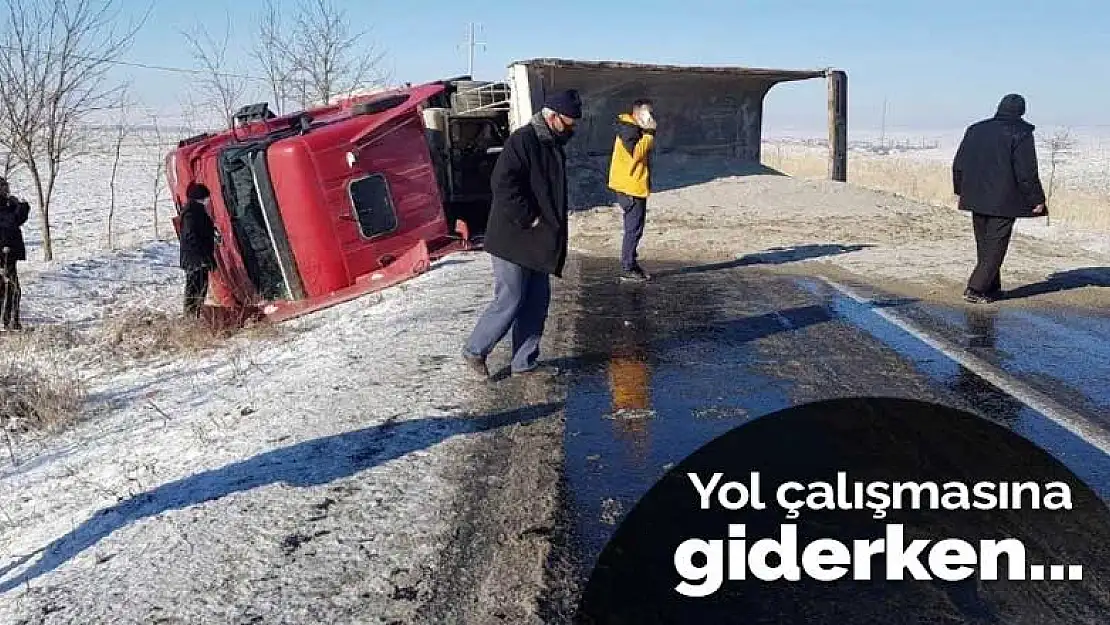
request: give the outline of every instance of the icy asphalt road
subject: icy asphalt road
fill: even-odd
[[[611,261],[585,259],[575,265],[576,297],[563,303],[574,318],[572,376],[565,383],[564,479],[560,521],[548,579],[556,589],[545,605],[550,623],[566,618],[575,603],[576,584],[584,583],[595,560],[625,513],[673,465],[711,439],[751,419],[806,402],[845,397],[888,396],[931,401],[965,409],[1010,428],[1057,457],[1106,500],[1110,493],[1110,340],[1110,318],[1063,310],[1008,310],[1005,304],[949,309],[887,298],[860,285],[844,285],[821,280],[764,273],[758,266],[716,265],[660,268],[651,284],[623,285],[613,282]]]

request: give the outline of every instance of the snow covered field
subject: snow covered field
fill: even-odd
[[[0,471],[0,622],[66,623],[231,622],[370,622],[357,615],[407,620],[402,594],[412,590],[444,546],[437,540],[450,528],[454,458],[463,456],[476,422],[465,413],[465,394],[455,355],[490,287],[489,266],[481,255],[453,256],[407,284],[294,321],[269,335],[237,337],[199,351],[149,350],[131,354],[111,344],[108,328],[128,311],[179,315],[182,281],[175,242],[157,242],[152,223],[153,173],[160,151],[132,141],[121,166],[117,230],[120,252],[105,249],[108,156],[84,156],[60,183],[55,211],[56,261],[40,262],[37,221],[27,225],[30,261],[23,272],[25,322],[34,332],[0,337],[4,359],[80,378],[88,392],[86,418],[58,436],[18,436]],[[161,236],[172,240],[171,208],[162,195]],[[29,196],[19,177],[13,177],[13,193]],[[351,538],[351,527],[366,527],[365,535]]]
[[[278,337],[264,340],[233,339],[228,346],[194,357],[157,356],[114,373],[89,374],[91,402],[111,407],[64,434],[21,451],[20,464],[0,471],[2,563],[0,621],[63,622],[149,622],[164,614],[186,622],[249,622],[252,615],[270,622],[308,622],[326,616],[356,623],[358,613],[404,618],[392,597],[401,589],[411,588],[444,546],[436,540],[451,526],[452,458],[462,456],[473,423],[463,412],[464,394],[454,355],[488,286],[487,263],[456,258],[401,288],[351,302],[292,323]],[[351,539],[351,527],[367,527],[366,535]]]

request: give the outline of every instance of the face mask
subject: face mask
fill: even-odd
[[[566,143],[574,135],[575,129],[564,124],[559,119],[558,123],[561,128],[556,129],[553,124],[549,124],[553,137],[561,143]]]

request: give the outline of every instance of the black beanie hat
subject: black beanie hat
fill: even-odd
[[[580,119],[582,116],[582,103],[578,91],[574,90],[566,90],[549,95],[544,103],[544,107],[573,119]]]
[[[195,201],[199,201],[208,198],[210,195],[209,189],[203,184],[195,181],[188,184],[186,191],[186,196],[188,200]]]
[[[1025,114],[1026,110],[1026,103],[1024,98],[1018,94],[1008,94],[1002,98],[997,109],[997,113],[1001,115],[1015,116],[1019,117]]]

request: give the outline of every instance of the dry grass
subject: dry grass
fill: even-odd
[[[79,420],[86,395],[83,382],[72,374],[72,368],[67,369],[60,366],[44,367],[40,364],[21,364],[5,358],[0,364],[0,429],[4,429],[11,452],[12,435],[44,432],[54,433],[65,429]]]
[[[878,156],[850,153],[848,167],[848,182],[854,185],[888,192],[937,206],[956,207],[956,197],[952,194],[950,166],[944,162],[923,160],[894,156]],[[1049,204],[1053,223],[1064,223],[1077,229],[1100,232],[1110,232],[1110,193],[1076,188],[1062,180],[1056,180]],[[827,177],[827,159],[825,151],[770,144],[763,149],[763,164],[796,178],[823,179]]]
[[[271,338],[280,334],[280,327],[268,324],[251,325],[237,332],[228,328],[215,328],[198,320],[153,310],[134,309],[116,316],[106,322],[100,330],[100,341],[118,353],[137,359],[167,353],[199,353],[221,346],[232,334],[243,335],[254,339]]]
[[[83,372],[103,370],[106,354],[110,354],[115,366],[120,367],[148,358],[202,353],[227,346],[232,335],[249,339],[263,339],[281,336],[285,328],[264,323],[254,324],[238,330],[231,328],[218,329],[200,321],[154,310],[134,309],[114,316],[92,328],[81,330],[66,324],[37,325],[32,331],[0,335],[0,448],[5,445],[14,463],[19,439],[32,440],[43,434],[58,434],[84,419],[95,417],[98,407],[89,400]],[[258,366],[248,357],[254,341],[230,342],[232,360],[237,374],[248,366]]]

